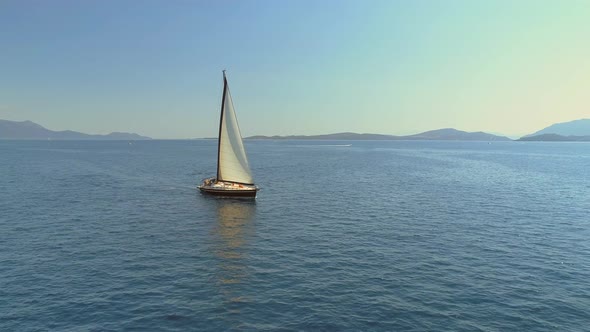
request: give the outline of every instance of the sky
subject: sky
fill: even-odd
[[[102,135],[114,131],[133,132],[156,138],[217,137],[222,89],[222,69],[226,69],[242,135],[282,135],[351,132],[401,135],[448,127],[469,131],[483,131],[516,137],[531,133],[554,123],[590,117],[590,1],[527,0],[515,1],[446,0],[269,1],[105,0],[85,1],[63,0],[1,0],[0,5],[0,119],[19,121],[31,120],[53,130],[72,130]]]

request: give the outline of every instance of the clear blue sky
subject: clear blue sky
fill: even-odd
[[[90,133],[130,131],[158,138],[216,137],[221,91],[221,70],[226,68],[243,135],[314,134],[348,131],[393,134],[406,134],[445,127],[517,135],[530,133],[552,123],[590,117],[590,1],[422,1],[79,1],[5,0],[0,2],[0,119],[31,120],[54,130],[70,129]]]

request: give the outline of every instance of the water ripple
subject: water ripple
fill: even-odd
[[[590,166],[590,144],[548,144],[428,142],[355,142],[351,147],[313,146],[314,142],[246,142],[256,179],[263,188],[256,202],[216,199],[199,195],[193,186],[215,168],[214,141],[98,142],[1,142],[0,147],[0,300],[0,330],[118,331],[126,329],[164,331],[208,330],[419,331],[579,331],[588,330],[590,264],[588,178],[582,176]]]

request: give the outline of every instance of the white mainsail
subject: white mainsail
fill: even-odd
[[[217,180],[241,183],[246,184],[254,184],[245,150],[243,144],[241,135],[234,109],[226,78],[224,72],[224,92],[219,136],[218,169]]]

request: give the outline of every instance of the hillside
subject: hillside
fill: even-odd
[[[142,140],[151,139],[151,138],[132,133],[115,132],[105,135],[94,135],[86,134],[69,130],[61,131],[53,131],[31,121],[24,121],[20,122],[16,121],[0,120],[0,139],[31,140],[45,140],[49,139],[56,140]]]
[[[572,121],[554,124],[531,134],[524,136],[527,137],[536,136],[544,134],[555,134],[563,136],[590,136],[590,119],[581,119]]]
[[[330,134],[305,136],[306,135],[280,136],[255,136],[247,137],[247,139],[269,139],[314,140],[442,140],[465,141],[509,141],[510,139],[506,137],[494,135],[482,132],[467,132],[449,128],[429,131],[418,134],[404,136],[400,136],[376,134],[366,134],[350,133],[350,132]]]
[[[470,141],[507,141],[511,139],[503,136],[499,136],[482,132],[467,132],[449,128],[434,130],[418,134],[403,137],[404,139],[421,140],[447,140]]]
[[[590,141],[590,135],[586,136],[577,136],[569,135],[571,136],[566,136],[555,134],[543,134],[539,135],[522,137],[517,141],[542,141],[565,142],[577,142]]]

